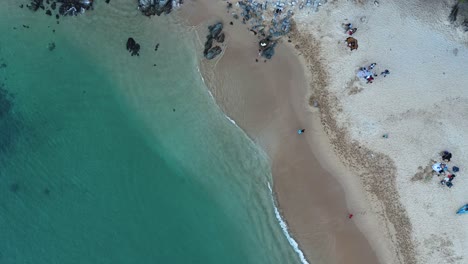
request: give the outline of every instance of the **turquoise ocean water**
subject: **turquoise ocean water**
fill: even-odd
[[[271,177],[266,157],[243,133],[224,116],[210,96],[197,69],[197,57],[200,52],[196,48],[193,31],[181,25],[174,15],[149,19],[140,15],[132,1],[114,0],[108,5],[97,1],[95,10],[78,17],[60,18],[60,24],[52,17],[19,8],[19,1],[7,0],[0,4],[0,130],[0,263],[242,263],[299,263],[300,259],[279,225],[267,185]],[[140,57],[131,57],[124,47],[128,37],[134,37],[142,46]],[[53,41],[57,47],[50,52],[49,46]],[[160,43],[159,51],[154,51],[155,43]]]

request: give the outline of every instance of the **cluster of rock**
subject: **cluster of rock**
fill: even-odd
[[[132,37],[128,38],[126,45],[126,49],[130,52],[131,56],[135,56],[133,55],[139,56],[140,46]]]
[[[273,57],[274,53],[274,49],[277,43],[277,41],[274,41],[270,38],[272,37],[266,37],[268,38],[263,39],[259,42],[260,50],[261,53],[263,57],[267,58],[265,59],[270,59]]]
[[[315,12],[319,6],[326,2],[326,0],[313,0],[291,1],[269,1],[267,0],[261,3],[253,0],[242,0],[238,2],[239,12],[233,12],[231,13],[234,19],[241,17],[244,24],[249,24],[249,30],[259,37],[259,50],[262,56],[269,59],[273,56],[275,47],[279,39],[289,33],[291,29],[292,18],[294,8],[298,8],[301,9],[306,7],[313,8]],[[228,2],[228,11],[232,8],[232,4]]]
[[[183,0],[138,0],[138,7],[139,9],[144,15],[149,16],[155,15],[159,16],[163,13],[168,14],[172,11],[173,7],[178,6],[183,3]]]
[[[93,0],[32,0],[29,5],[26,6],[32,10],[32,11],[36,11],[40,9],[44,10],[47,9],[46,12],[47,15],[52,15],[52,11],[54,11],[58,8],[58,14],[56,14],[57,19],[59,15],[65,16],[68,15],[76,15],[82,13],[91,8],[93,4]]]
[[[223,28],[223,24],[220,22],[217,23],[208,27],[209,33],[207,36],[207,39],[204,46],[204,51],[203,53],[205,57],[206,58],[210,60],[214,58],[222,52],[222,51],[221,47],[217,45],[213,46],[214,42],[215,41],[219,43],[223,43],[225,39],[225,34],[222,32]]]

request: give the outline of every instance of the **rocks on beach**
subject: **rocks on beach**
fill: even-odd
[[[207,40],[206,40],[203,53],[205,57],[206,58],[210,60],[215,58],[217,56],[222,52],[222,50],[220,46],[213,46],[214,42],[215,41],[219,43],[223,43],[225,39],[225,36],[223,32],[222,33],[223,28],[223,24],[220,22],[217,23],[208,27],[209,33],[207,36]]]
[[[276,41],[272,41],[269,36],[269,38],[263,39],[259,42],[260,51],[262,56],[268,59],[270,59],[273,57],[274,53],[274,49],[277,43]]]
[[[277,44],[279,39],[288,34],[291,30],[291,25],[293,13],[291,9],[288,10],[288,5],[292,7],[296,5],[295,1],[287,3],[279,1],[274,3],[268,2],[260,3],[249,0],[243,0],[238,2],[243,24],[249,24],[249,30],[255,34],[259,39],[259,50],[261,56],[267,59],[271,59],[274,54],[274,49]],[[232,13],[234,18],[238,17],[238,13]],[[307,1],[306,5],[312,5],[311,1]],[[230,8],[228,3],[228,5],[228,11]]]
[[[126,45],[127,50],[130,52],[131,56],[135,56],[133,55],[139,56],[140,45],[132,38],[130,38],[132,37],[128,38]]]
[[[175,6],[177,6],[183,3],[183,1],[181,0],[138,0],[138,7],[139,9],[144,15],[149,16],[155,15],[159,16],[164,13],[169,14]]]

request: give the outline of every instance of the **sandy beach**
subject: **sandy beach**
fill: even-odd
[[[293,45],[279,45],[274,59],[266,62],[257,56],[258,39],[239,21],[234,21],[234,25],[229,25],[230,17],[225,10],[226,2],[208,5],[200,2],[187,2],[183,8],[192,22],[204,37],[207,24],[223,20],[227,36],[226,51],[219,61],[206,63],[202,62],[203,73],[212,93],[224,111],[255,141],[267,151],[272,163],[274,189],[281,212],[286,219],[292,234],[311,263],[378,263],[377,258],[369,243],[354,223],[354,219],[348,219],[348,209],[343,188],[331,173],[343,172],[343,168],[335,164],[334,155],[327,144],[327,138],[321,127],[319,111],[308,106],[310,76]],[[300,128],[305,128],[307,133],[300,137],[296,132]],[[207,15],[206,9],[211,9],[212,15]]]
[[[256,62],[259,40],[240,21],[234,20],[226,8],[226,2],[197,1],[186,3],[181,11],[203,36],[209,22],[224,21],[227,38],[222,58],[214,62],[201,61],[204,75],[216,100],[225,112],[265,150],[271,159],[275,194],[282,213],[310,263],[466,263],[467,256],[463,249],[468,248],[466,219],[455,214],[457,209],[468,202],[464,191],[468,183],[463,173],[468,160],[467,144],[468,80],[466,75],[468,34],[462,30],[458,22],[451,24],[447,19],[454,1],[413,1],[409,3],[395,3],[387,1],[330,1],[319,7],[318,12],[293,7],[296,26],[290,36],[291,42],[281,41],[272,60]],[[447,149],[455,156],[447,165],[461,167],[451,189],[439,183],[443,176],[433,175],[431,165],[441,161],[439,153]],[[353,35],[359,42],[359,48],[351,52],[344,42],[348,36],[342,25],[350,23],[358,29]],[[366,67],[376,62],[374,71],[377,75],[372,83],[357,77],[360,67]],[[298,128],[306,128],[306,133],[300,136],[295,133]],[[387,77],[379,74],[386,70],[390,72]],[[347,218],[348,213],[354,214],[352,219]],[[315,101],[319,107],[311,106]]]

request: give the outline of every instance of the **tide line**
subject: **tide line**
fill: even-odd
[[[283,219],[277,207],[275,202],[273,192],[269,182],[268,184],[268,188],[269,188],[276,217],[282,229],[283,233],[286,237],[289,242],[289,243],[293,248],[300,258],[300,259],[303,264],[309,264],[303,253],[299,247],[299,245],[290,234],[288,230],[288,227],[286,223]]]

